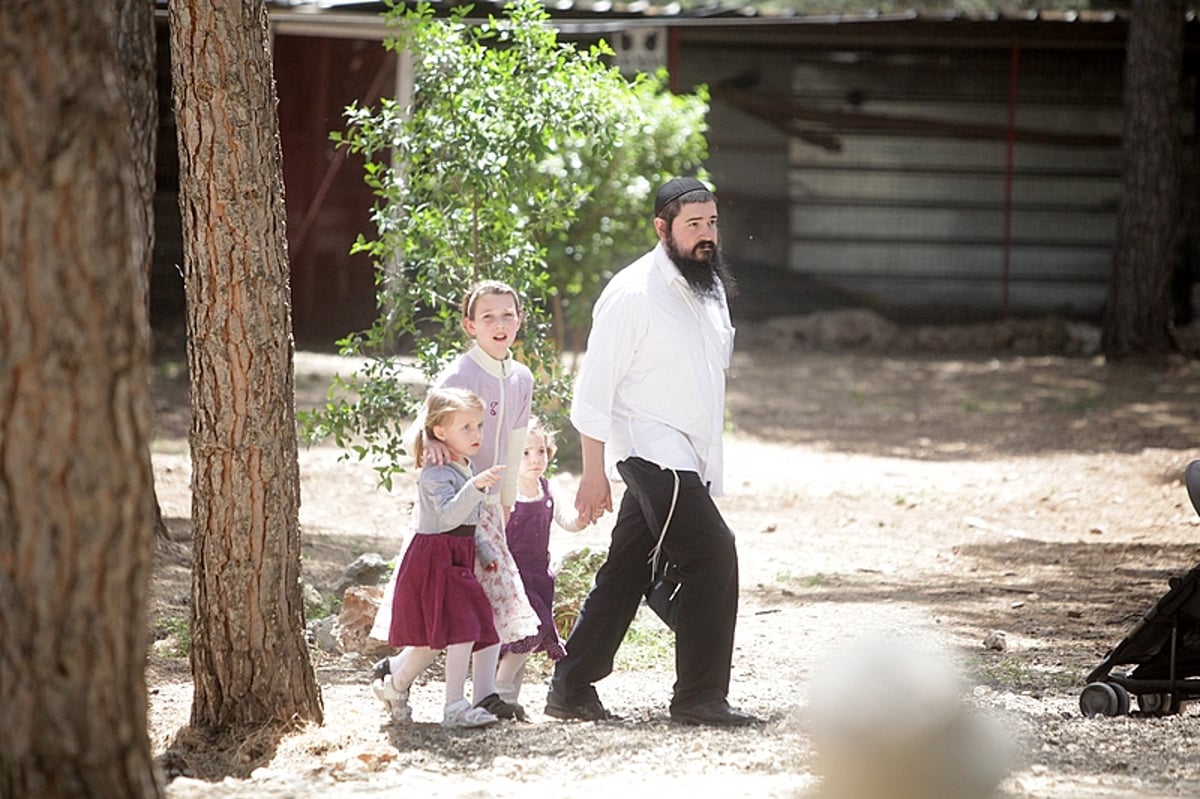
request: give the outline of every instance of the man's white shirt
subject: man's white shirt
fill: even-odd
[[[661,244],[616,274],[602,292],[593,311],[593,322],[584,358],[575,385],[570,419],[579,432],[605,443],[605,466],[610,476],[615,476],[615,463],[634,455],[668,469],[696,471],[715,497],[722,492],[725,375],[733,350],[734,332],[724,294],[710,298],[697,298]]]

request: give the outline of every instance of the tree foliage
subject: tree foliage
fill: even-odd
[[[698,87],[693,95],[675,95],[666,88],[666,72],[643,76],[612,101],[624,104],[619,113],[626,124],[625,135],[608,160],[583,159],[553,165],[567,175],[584,176],[594,189],[568,228],[559,232],[549,247],[548,269],[558,312],[555,322],[560,334],[557,345],[581,348],[579,341],[566,341],[567,333],[587,331],[593,302],[612,272],[654,245],[657,239],[649,218],[655,190],[672,177],[683,173],[706,177],[701,165],[707,156],[706,124],[709,96],[706,86]]]
[[[667,174],[697,168],[706,151],[702,128],[708,96],[673,97],[658,76],[627,81],[606,59],[612,51],[603,43],[584,50],[560,41],[541,2],[520,0],[482,22],[467,18],[471,7],[459,7],[438,19],[426,3],[412,10],[393,5],[386,18],[395,31],[384,45],[413,57],[412,98],[387,98],[373,108],[355,104],[346,110],[347,128],[332,138],[364,158],[365,179],[378,197],[373,212],[377,237],[360,237],[352,250],[369,254],[375,263],[379,315],[371,328],[340,341],[342,354],[369,357],[360,373],[336,381],[325,409],[301,416],[309,438],[329,437],[360,458],[374,458],[385,486],[401,467],[403,425],[413,406],[406,355],[414,356],[425,380],[431,379],[464,347],[458,305],[471,282],[496,278],[512,285],[524,299],[527,319],[515,354],[538,378],[535,407],[551,420],[561,420],[569,391],[552,327],[553,312],[572,307],[577,324],[599,289],[604,268],[647,245],[650,228],[646,218],[655,180]]]

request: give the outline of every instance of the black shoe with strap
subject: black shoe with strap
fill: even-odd
[[[496,693],[491,693],[475,704],[475,707],[483,708],[498,718],[523,721],[527,719],[524,708],[518,703],[511,703],[504,700]]]

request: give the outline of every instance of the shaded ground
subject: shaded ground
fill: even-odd
[[[1165,372],[1104,365],[1095,359],[1046,357],[898,357],[861,352],[776,351],[761,347],[738,353],[730,383],[726,515],[739,537],[742,598],[731,700],[769,720],[761,727],[738,731],[680,729],[665,721],[672,677],[669,646],[639,646],[643,660],[623,663],[599,688],[605,703],[628,720],[609,724],[564,724],[541,717],[544,667],[537,663],[523,697],[533,722],[462,734],[439,729],[441,685],[433,678],[413,689],[416,726],[390,727],[362,681],[367,657],[317,656],[328,722],[245,755],[247,778],[216,783],[180,778],[169,789],[170,797],[229,796],[351,797],[415,790],[431,796],[579,796],[615,789],[636,797],[683,791],[748,797],[812,795],[817,764],[803,716],[810,680],[829,656],[860,636],[911,637],[948,646],[971,683],[969,704],[1000,719],[1021,752],[1002,797],[1174,797],[1200,794],[1200,771],[1192,752],[1200,721],[1193,709],[1172,718],[1081,718],[1077,701],[1086,676],[1167,588],[1166,579],[1200,563],[1200,524],[1181,483],[1184,466],[1200,452],[1200,364],[1181,361]],[[410,494],[403,480],[391,496],[377,488],[370,466],[342,463],[333,449],[314,448],[301,452],[306,579],[324,590],[363,551],[394,555]],[[186,412],[176,379],[161,383],[155,462],[160,497],[172,531],[186,538],[187,488]],[[154,656],[151,671],[153,741],[163,750],[187,719],[191,689],[186,660]],[[158,623],[187,612],[187,550],[185,541],[165,550],[154,583]],[[319,402],[330,366],[323,356],[297,359],[298,403]],[[554,554],[605,543],[611,519],[578,534],[555,531]],[[636,630],[651,642],[668,634],[643,611]],[[984,648],[982,641],[993,631],[1004,632],[1005,651]],[[572,475],[557,475],[564,492],[573,492]]]

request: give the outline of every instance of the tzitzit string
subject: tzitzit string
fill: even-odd
[[[670,469],[674,479],[673,492],[670,507],[662,528],[659,538],[654,548],[648,561],[652,566],[652,573],[657,574],[663,543],[676,506],[679,490],[679,479],[677,471]]]

